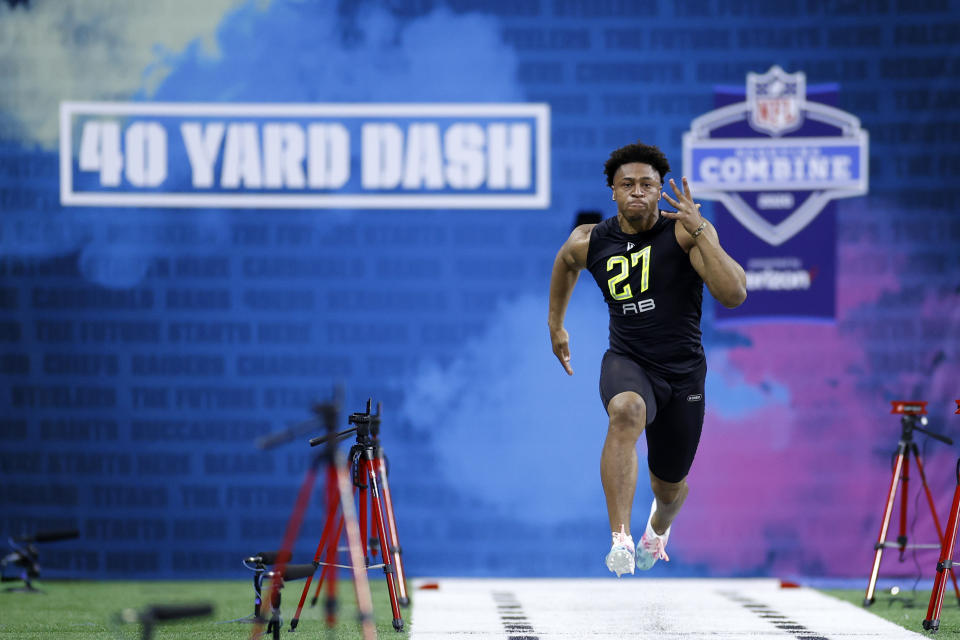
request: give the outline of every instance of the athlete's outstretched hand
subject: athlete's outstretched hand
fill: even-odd
[[[682,177],[683,192],[678,189],[674,179],[669,180],[670,185],[673,190],[676,200],[663,190],[662,196],[677,212],[661,211],[665,217],[677,220],[689,234],[693,234],[703,221],[700,212],[700,204],[694,202],[686,177]]]
[[[570,365],[569,336],[567,331],[562,327],[556,330],[551,330],[551,340],[554,353],[564,368],[568,375],[573,375],[573,371]]]

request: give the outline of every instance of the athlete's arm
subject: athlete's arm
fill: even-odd
[[[728,255],[719,243],[717,232],[708,221],[703,231],[697,238],[691,238],[694,243],[689,252],[691,264],[704,281],[713,297],[727,308],[735,308],[744,302],[747,294],[745,273],[742,267]]]
[[[747,296],[745,273],[741,265],[728,255],[719,243],[718,235],[714,226],[699,215],[700,205],[694,202],[686,179],[684,176],[682,193],[677,187],[673,179],[669,181],[677,198],[673,199],[664,190],[662,197],[678,211],[674,212],[660,212],[666,217],[678,220],[677,238],[681,245],[688,253],[691,264],[702,279],[715,299],[728,308],[734,308],[743,303]],[[702,231],[696,233],[702,224]]]
[[[569,375],[574,375],[570,364],[569,336],[564,327],[565,314],[580,271],[585,268],[591,230],[596,225],[587,224],[576,227],[558,252],[552,270],[549,297],[548,325],[552,344],[553,352]]]

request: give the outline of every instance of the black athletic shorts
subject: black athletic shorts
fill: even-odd
[[[613,397],[624,391],[634,391],[643,398],[647,409],[645,434],[648,447],[648,466],[655,477],[668,482],[678,482],[685,478],[692,464],[700,439],[704,417],[706,361],[694,373],[678,378],[665,378],[649,371],[630,357],[608,350],[602,359],[599,387],[605,410]]]

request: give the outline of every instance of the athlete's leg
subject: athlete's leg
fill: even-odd
[[[636,444],[646,425],[647,406],[642,397],[637,392],[625,391],[614,396],[607,405],[609,417],[608,431],[601,454],[601,478],[606,500],[611,531],[618,532],[623,527],[626,534],[630,535],[630,517],[638,473],[638,461]]]
[[[703,364],[699,369],[685,379],[672,382],[670,400],[661,406],[658,414],[645,433],[648,446],[648,462],[651,487],[655,497],[656,507],[650,518],[650,527],[659,537],[664,535],[678,514],[689,492],[689,487],[686,480],[699,444],[704,418],[704,389],[706,368]],[[655,386],[663,382],[654,375],[652,379]]]
[[[656,509],[651,518],[650,523],[655,533],[662,536],[667,530],[680,510],[689,492],[689,487],[685,478],[677,482],[667,482],[657,477],[650,471],[651,486],[656,500]]]
[[[657,406],[650,380],[643,368],[632,359],[608,350],[605,354],[601,364],[600,395],[609,416],[608,429],[601,456],[601,478],[605,494],[611,531],[630,533],[630,515],[638,474],[637,442],[645,427],[656,416]]]

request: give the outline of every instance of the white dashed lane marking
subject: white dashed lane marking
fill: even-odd
[[[762,640],[892,640],[925,638],[922,634],[908,631],[850,603],[842,602],[808,588],[780,588],[779,581],[768,579],[630,579],[457,579],[418,580],[414,586],[433,583],[436,589],[415,589],[409,640],[438,640],[442,638],[468,638],[472,640],[570,640],[577,639],[610,640],[626,638],[669,640],[699,639]]]

